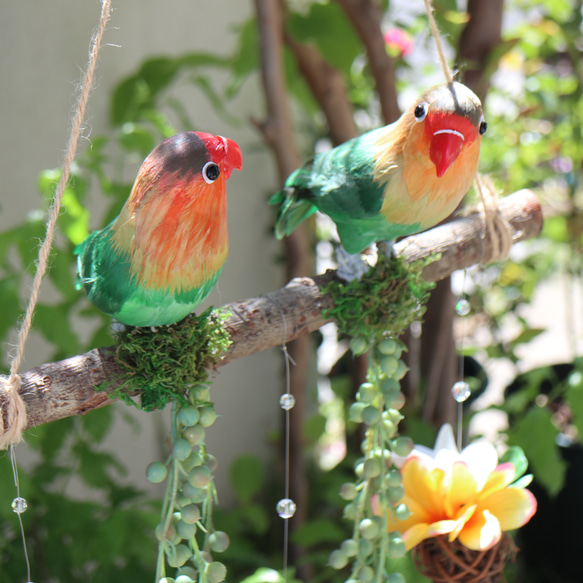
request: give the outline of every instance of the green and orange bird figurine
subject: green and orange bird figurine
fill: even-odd
[[[437,224],[453,212],[469,189],[477,173],[481,138],[487,128],[479,98],[463,84],[454,82],[431,87],[393,124],[368,132],[315,157],[288,177],[282,190],[271,197],[270,204],[280,204],[275,229],[276,236],[280,239],[292,232],[299,223],[318,210],[330,217],[336,225],[342,246],[349,254],[357,254],[374,242],[389,241],[424,230]]]
[[[143,162],[129,196],[118,217],[103,229],[93,232],[77,247],[79,283],[91,301],[101,310],[124,324],[132,326],[149,326],[168,325],[183,319],[203,301],[217,282],[227,256],[228,242],[226,207],[226,182],[233,169],[241,170],[242,164],[241,150],[232,140],[206,133],[190,131],[178,134],[165,140],[153,150]]]

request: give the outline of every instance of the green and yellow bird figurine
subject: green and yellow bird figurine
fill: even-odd
[[[468,87],[457,82],[431,87],[393,124],[368,132],[315,157],[288,177],[282,190],[271,198],[270,203],[279,205],[274,234],[280,239],[292,232],[298,224],[318,210],[330,217],[336,225],[342,246],[350,254],[357,254],[374,242],[389,241],[424,230],[437,224],[453,212],[469,189],[477,173],[481,139],[487,128],[480,100]]]
[[[227,256],[228,248],[226,182],[234,169],[240,170],[242,166],[242,153],[235,141],[208,133],[188,131],[168,138],[155,148],[143,162],[129,196],[118,217],[103,229],[93,232],[77,247],[79,283],[91,301],[101,310],[124,324],[132,326],[155,326],[172,324],[184,318],[203,301],[217,282]]]

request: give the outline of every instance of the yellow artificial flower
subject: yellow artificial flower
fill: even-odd
[[[488,443],[473,443],[458,453],[450,424],[446,424],[440,429],[434,451],[418,445],[402,463],[402,472],[404,495],[400,502],[407,506],[411,515],[403,520],[397,519],[392,511],[388,515],[389,531],[399,531],[408,551],[426,538],[447,534],[450,542],[457,539],[471,550],[487,550],[498,542],[503,531],[516,529],[527,523],[536,511],[536,500],[530,491],[522,488],[510,486],[515,478],[515,466],[510,463],[498,464],[498,458],[494,446]]]

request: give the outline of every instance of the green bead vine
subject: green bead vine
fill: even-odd
[[[149,464],[146,472],[148,480],[154,483],[167,482],[160,521],[155,531],[159,543],[155,583],[221,583],[226,579],[227,569],[222,562],[213,560],[212,553],[222,552],[229,547],[229,537],[225,532],[214,530],[211,510],[217,499],[213,476],[218,461],[208,452],[205,442],[205,429],[214,423],[217,416],[210,398],[208,371],[216,365],[231,344],[231,339],[222,325],[228,314],[218,314],[210,308],[198,316],[194,314],[175,324],[156,328],[139,327],[126,329],[118,334],[116,358],[124,373],[121,384],[111,395],[146,411],[164,408],[167,403],[172,402],[170,438],[170,455],[165,462],[156,461]],[[139,406],[131,396],[136,394],[141,398]]]
[[[400,358],[405,346],[399,341],[387,337],[368,346],[370,357],[367,379],[360,387],[354,403],[349,408],[349,420],[364,424],[366,428],[365,437],[361,445],[362,457],[356,460],[354,467],[356,479],[343,485],[340,494],[347,503],[344,510],[344,516],[353,522],[353,535],[330,555],[330,565],[342,569],[352,560],[350,582],[373,583],[400,583],[405,580],[400,573],[392,572],[391,559],[400,558],[405,554],[405,546],[399,534],[388,532],[388,512],[404,517],[409,510],[399,503],[404,493],[399,470],[391,466],[394,455],[407,456],[413,446],[411,439],[399,435],[398,426],[403,417],[400,411],[406,401],[398,383],[409,370]]]
[[[354,281],[344,285],[338,282],[329,283],[324,291],[333,294],[335,305],[325,316],[336,318],[340,334],[352,336],[351,347],[354,354],[369,352],[369,364],[366,382],[360,386],[355,401],[349,408],[349,421],[365,424],[365,436],[361,446],[362,456],[354,464],[355,481],[344,483],[339,494],[346,502],[343,516],[353,522],[353,535],[330,554],[329,563],[333,568],[342,569],[350,565],[350,576],[345,583],[405,583],[402,573],[393,572],[390,560],[402,557],[407,550],[399,532],[389,532],[389,514],[402,519],[408,516],[409,511],[400,501],[404,493],[400,471],[393,464],[393,456],[407,456],[413,448],[412,439],[398,435],[398,426],[403,417],[400,411],[406,400],[400,389],[400,381],[409,370],[401,358],[405,347],[397,338],[413,320],[420,320],[432,285],[422,279],[421,272],[427,261],[409,265],[399,258],[380,256],[377,265],[359,281]]]
[[[154,462],[147,467],[147,478],[156,484],[168,479],[160,521],[156,529],[159,545],[155,583],[221,583],[226,579],[227,569],[223,562],[214,560],[212,553],[224,552],[229,546],[229,537],[225,532],[214,530],[211,511],[217,499],[213,476],[217,463],[215,458],[209,453],[205,444],[205,429],[214,423],[216,416],[213,405],[209,400],[209,388],[204,386],[190,388],[187,406],[174,401],[172,410],[171,433],[171,453],[166,463]],[[169,568],[174,572],[172,577],[168,572]]]

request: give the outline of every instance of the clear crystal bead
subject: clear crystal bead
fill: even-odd
[[[288,519],[294,515],[296,511],[296,505],[294,501],[285,497],[278,502],[276,507],[278,514],[281,518]]]
[[[459,403],[463,402],[467,400],[471,393],[470,387],[467,382],[463,381],[457,381],[453,386],[451,390],[453,398]]]
[[[466,299],[460,299],[456,304],[456,313],[460,316],[465,316],[469,314],[471,309],[470,302]]]
[[[288,393],[284,393],[281,397],[279,402],[282,409],[287,410],[289,410],[293,408],[295,404],[295,398],[292,394]]]
[[[26,499],[21,497],[16,497],[18,498],[13,499],[11,506],[13,511],[18,514],[22,514],[26,511],[28,506],[27,503]]]

